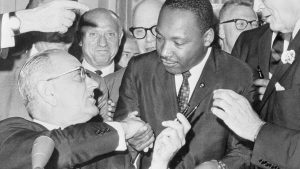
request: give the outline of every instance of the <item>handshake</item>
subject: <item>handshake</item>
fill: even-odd
[[[191,127],[190,124],[183,114],[177,113],[177,120],[171,120],[162,122],[162,126],[167,127],[157,136],[154,147],[152,163],[151,168],[167,168],[169,161],[173,158],[176,153],[185,143],[185,137]],[[138,116],[138,112],[131,112],[126,119],[120,122],[123,128],[125,133],[125,137],[129,145],[128,149],[133,159],[137,156],[138,152],[143,151],[148,151],[148,149],[153,147],[153,143],[155,139],[153,131],[150,125],[141,120]]]

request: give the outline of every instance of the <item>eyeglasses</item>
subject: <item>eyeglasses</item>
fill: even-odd
[[[249,25],[250,23],[253,28],[257,28],[259,26],[259,22],[256,20],[248,21],[244,19],[234,19],[226,21],[219,23],[221,24],[233,22],[235,22],[235,25],[238,30],[243,30],[247,27],[248,23]]]
[[[130,27],[129,30],[133,35],[136,39],[142,39],[146,37],[147,33],[147,31],[150,31],[156,38],[156,25],[153,26],[149,28],[139,27]]]
[[[78,67],[63,73],[58,75],[57,76],[46,79],[46,81],[50,81],[61,77],[68,74],[79,70],[80,72],[80,76],[83,81],[85,79],[87,74],[85,69],[81,66],[79,67]]]

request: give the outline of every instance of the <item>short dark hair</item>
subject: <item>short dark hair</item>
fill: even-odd
[[[211,4],[209,0],[166,0],[162,7],[162,8],[161,12],[164,8],[179,9],[191,11],[193,13],[198,17],[199,25],[200,28],[203,33],[207,31],[209,29],[213,27],[213,17],[214,19],[213,9]]]

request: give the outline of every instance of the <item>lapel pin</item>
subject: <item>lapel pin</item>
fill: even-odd
[[[295,58],[295,51],[293,50],[288,50],[290,51],[286,51],[282,53],[281,60],[283,64],[288,64],[286,63],[292,64],[294,62]]]
[[[199,87],[200,85],[200,89],[201,88],[205,87],[205,84],[204,83],[200,83]]]

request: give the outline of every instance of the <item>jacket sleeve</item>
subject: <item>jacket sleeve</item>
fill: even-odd
[[[88,162],[94,158],[101,155],[114,151],[118,145],[118,135],[116,130],[105,123],[86,123],[69,126],[63,130],[57,129],[50,131],[47,130],[42,127],[35,127],[40,125],[25,120],[20,118],[14,118],[14,120],[5,121],[5,123],[1,122],[0,126],[4,126],[0,133],[1,142],[0,161],[0,168],[6,169],[15,168],[32,168],[31,163],[31,152],[33,143],[36,138],[42,135],[50,136],[54,140],[55,148],[46,168],[56,169],[57,168],[71,168],[80,164],[89,164]]]
[[[260,131],[255,142],[251,162],[256,165],[263,168],[267,169],[274,168],[281,168],[298,169],[300,165],[300,132],[295,130],[285,128],[272,124],[265,124]]]
[[[136,83],[136,77],[135,72],[138,70],[135,70],[134,63],[134,59],[135,58],[131,59],[124,74],[120,88],[119,93],[119,97],[116,111],[114,115],[114,120],[118,120],[116,121],[122,120],[127,117],[128,113],[134,111],[138,111],[139,113],[138,92],[138,87]]]

